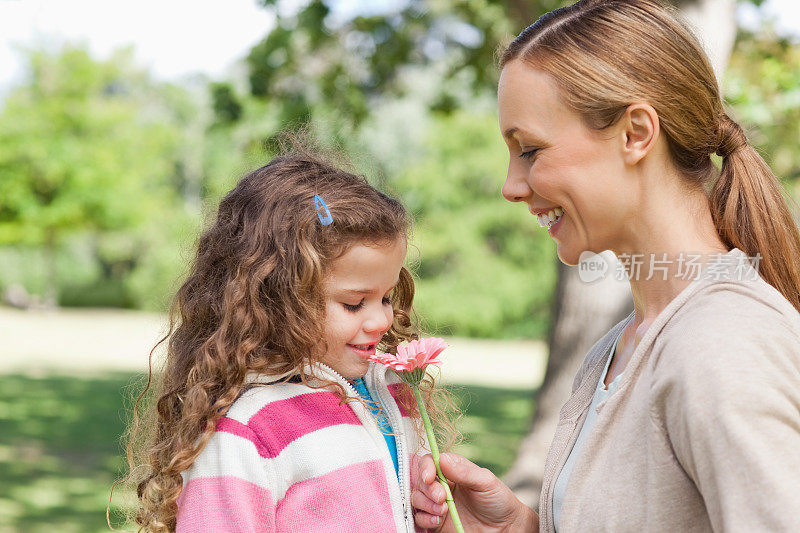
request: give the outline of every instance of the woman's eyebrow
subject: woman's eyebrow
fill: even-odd
[[[518,127],[510,127],[503,132],[503,137],[507,138],[508,139],[513,139],[514,134],[518,131]]]
[[[517,127],[510,127],[503,132],[504,137],[510,140],[515,140],[514,135],[519,133],[524,136],[528,139],[534,142],[534,144],[540,145],[544,145],[544,142],[536,135],[531,132],[522,130]]]

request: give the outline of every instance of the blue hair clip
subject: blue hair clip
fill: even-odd
[[[315,207],[320,223],[325,226],[332,224],[333,218],[326,204],[318,194],[314,196]]]

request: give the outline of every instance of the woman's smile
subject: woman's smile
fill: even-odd
[[[547,230],[551,237],[555,236],[555,233],[559,230],[562,225],[563,218],[563,210],[561,215],[560,213],[556,219],[548,222],[547,226]],[[541,220],[540,223],[541,225]]]
[[[563,207],[556,207],[546,210],[536,210],[530,207],[529,211],[536,216],[540,227],[545,228],[545,226],[549,230],[555,226],[561,219],[564,213]]]

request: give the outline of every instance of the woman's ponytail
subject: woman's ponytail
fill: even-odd
[[[765,161],[748,142],[742,128],[724,113],[718,123],[717,154],[722,157],[721,174],[710,192],[710,208],[718,234],[727,246],[738,248],[751,257],[760,256],[758,267],[761,277],[773,286],[800,311],[800,234],[783,195],[783,188]]]

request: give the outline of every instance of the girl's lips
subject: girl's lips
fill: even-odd
[[[375,355],[376,351],[376,344],[365,344],[359,345],[347,344],[348,347],[359,355],[363,357],[369,357]]]

